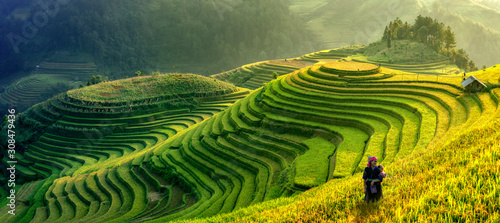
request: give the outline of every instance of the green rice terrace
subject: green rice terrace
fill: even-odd
[[[41,99],[41,95],[50,88],[56,88],[61,87],[56,84],[64,84],[71,88],[78,87],[82,82],[80,81],[89,79],[96,66],[94,63],[82,62],[46,62],[39,63],[39,66],[32,74],[14,81],[12,80],[7,82],[5,88],[5,92],[0,92],[0,100],[4,100],[10,104],[17,104],[32,105],[40,102],[45,99]]]
[[[290,73],[297,70],[314,64],[319,62],[322,63],[335,61],[347,58],[352,55],[356,55],[363,52],[364,46],[354,45],[336,49],[325,50],[304,55],[300,57],[281,60],[264,61],[245,65],[236,69],[213,75],[211,76],[216,79],[236,84],[234,85],[250,89],[256,89],[261,87],[265,84],[276,78],[278,76]]]
[[[424,44],[403,40],[396,40],[392,49],[388,49],[385,45],[379,42],[373,43],[369,45],[353,45],[335,49],[320,51],[304,55],[300,57],[281,60],[263,61],[245,65],[236,69],[213,75],[211,76],[216,79],[232,83],[237,86],[252,89],[256,89],[273,80],[278,76],[286,74],[317,63],[321,64],[340,61],[348,61],[373,64],[394,70],[417,74],[442,75],[452,75],[462,73],[465,71],[459,68],[448,58],[429,47]]]
[[[18,136],[23,151],[16,154],[20,183],[16,216],[8,215],[3,203],[0,214],[4,222],[160,222],[217,216],[206,220],[216,222],[239,221],[239,216],[253,214],[244,207],[260,207],[261,202],[300,194],[314,187],[339,182],[331,179],[348,178],[363,171],[366,155],[377,156],[382,164],[391,164],[430,147],[439,146],[470,128],[480,128],[493,119],[498,109],[500,85],[496,67],[472,73],[489,86],[487,91],[467,94],[461,85],[462,75],[440,75],[410,72],[417,70],[435,69],[436,63],[389,66],[347,61],[350,55],[358,54],[357,49],[340,55],[336,50],[324,51],[285,61],[269,61],[248,65],[214,77],[218,79],[237,81],[240,86],[249,86],[253,91],[211,78],[188,74],[175,74],[141,77],[105,83],[70,91],[34,106],[19,117],[16,123],[24,134]],[[1,189],[2,197],[7,196],[7,192]],[[273,78],[272,72],[280,74]]]

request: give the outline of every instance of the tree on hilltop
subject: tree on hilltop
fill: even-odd
[[[444,45],[446,49],[447,50],[451,50],[449,49],[454,48],[456,47],[455,32],[454,34],[451,30],[451,27],[448,26],[446,30],[444,32]]]
[[[429,30],[428,29],[426,26],[422,26],[418,31],[417,34],[418,32],[418,38],[417,38],[420,42],[427,43]]]
[[[87,81],[87,86],[93,85],[103,82],[102,77],[101,75],[96,75],[98,76],[92,75],[89,81]],[[108,79],[108,77],[105,77],[104,81],[107,81]]]
[[[392,44],[391,46],[392,36],[392,32],[390,29],[388,32],[388,35],[386,39],[387,39],[387,47],[390,48],[391,48]]]
[[[425,17],[418,15],[413,25],[409,24],[406,22],[404,23],[398,18],[390,22],[388,26],[385,28],[382,40],[387,42],[387,47],[392,48],[392,41],[398,39],[409,39],[423,43],[433,48],[437,51],[447,56],[461,68],[472,71],[478,69],[473,61],[469,59],[469,57],[464,49],[456,50],[456,43],[455,34],[450,27],[430,17]]]

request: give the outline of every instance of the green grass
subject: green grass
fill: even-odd
[[[305,153],[298,157],[295,166],[295,171],[294,184],[300,186],[309,188],[321,185],[321,184],[325,183],[328,177],[331,160],[330,158],[333,154],[335,150],[335,145],[324,139],[320,137],[318,137],[311,139],[302,142],[310,149]]]
[[[432,48],[424,44],[407,40],[393,40],[391,48],[388,48],[386,42],[378,42],[372,43],[367,46],[363,55],[368,57],[369,61],[390,63],[399,64],[419,64],[432,62],[434,61],[447,60],[448,58],[432,49]]]
[[[71,93],[57,97],[30,110],[25,124],[43,123],[49,130],[37,129],[43,133],[19,157],[19,170],[27,176],[45,178],[50,177],[41,190],[35,192],[35,185],[25,184],[24,195],[28,201],[23,209],[27,214],[22,221],[79,222],[111,222],[146,221],[161,222],[226,214],[214,218],[223,221],[249,217],[238,210],[246,210],[258,219],[264,212],[255,213],[252,208],[278,208],[284,201],[293,203],[297,197],[305,196],[329,180],[334,180],[334,195],[338,191],[350,190],[352,176],[358,177],[364,166],[366,156],[376,155],[389,171],[402,160],[430,149],[441,148],[467,130],[487,126],[497,115],[499,88],[473,95],[463,93],[459,76],[416,75],[396,69],[425,71],[437,69],[444,62],[438,61],[422,64],[393,64],[391,69],[369,65],[339,62],[323,64],[332,58],[358,52],[359,48],[319,51],[303,58],[323,62],[280,76],[254,92],[231,86],[234,91],[209,91],[214,84],[220,87],[218,81],[187,75],[168,75],[138,78],[102,84],[93,94],[100,94],[111,88],[130,100],[130,105],[118,97],[107,101],[92,96],[79,98]],[[259,73],[253,77],[256,81],[265,80],[267,70],[291,71],[295,67],[274,61],[246,66],[244,70]],[[158,104],[171,100],[172,92],[155,92],[162,82],[151,82],[165,77],[163,84],[185,81],[171,88],[191,102],[166,108]],[[496,67],[475,74],[493,87],[497,82]],[[185,87],[190,84],[201,84],[204,80],[207,91],[197,93]],[[142,79],[151,89],[132,89]],[[130,83],[131,91],[127,92],[115,84]],[[285,211],[283,216],[273,216],[287,220],[290,213]],[[92,87],[81,89],[81,94],[90,92]],[[302,194],[289,199],[281,198],[294,194]],[[342,201],[348,195],[334,197]],[[272,199],[272,203],[260,203]]]
[[[80,89],[69,91],[68,96],[77,100],[89,102],[118,103],[124,103],[132,101],[138,101],[154,99],[161,97],[173,98],[180,97],[201,95],[206,96],[214,96],[232,92],[236,90],[234,86],[230,84],[198,75],[190,74],[165,74],[163,75],[138,77],[109,82],[105,82]]]

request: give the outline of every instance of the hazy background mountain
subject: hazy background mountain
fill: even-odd
[[[306,30],[301,20],[289,11],[288,3],[283,0],[266,1],[262,0],[235,0],[215,1],[195,0],[191,1],[175,0],[159,0],[155,1],[137,0],[85,0],[55,1],[15,0],[5,0],[0,2],[0,38],[2,61],[0,65],[2,77],[19,71],[29,71],[43,60],[60,60],[57,55],[81,58],[81,54],[89,54],[100,70],[108,75],[119,72],[127,72],[139,70],[154,71],[170,71],[175,65],[176,71],[193,72],[203,74],[225,70],[253,61],[295,56],[322,48]],[[61,2],[56,8],[52,2]]]
[[[356,0],[349,1],[333,0],[290,0],[290,9],[300,15],[309,27],[328,48],[342,47],[348,44],[357,44],[368,43],[379,40],[383,33],[386,24],[398,17],[403,21],[413,22],[417,15],[430,16],[451,27],[456,34],[457,48],[464,48],[478,66],[486,65],[491,66],[499,63],[500,53],[500,7],[499,1],[489,0],[375,0],[370,1]]]
[[[351,44],[367,43],[379,40],[387,23],[397,17],[411,24],[417,15],[430,16],[452,27],[457,36],[458,48],[464,48],[479,66],[497,64],[500,52],[500,2],[492,0],[376,0],[369,1],[313,0],[278,0],[274,1],[254,0],[189,1],[171,0],[148,1],[142,0],[110,0],[106,1],[90,0],[59,1],[67,2],[56,9],[49,4],[45,6],[36,2],[56,2],[52,1],[18,0],[5,0],[0,2],[0,70],[2,77],[21,71],[29,72],[37,64],[47,59],[57,60],[58,55],[71,55],[76,58],[84,58],[97,64],[100,71],[106,74],[144,70],[171,71],[175,65],[177,71],[193,72],[205,74],[218,72],[254,61],[295,56],[325,48],[336,48]],[[33,25],[36,14],[44,11],[48,15],[46,25],[38,27],[33,37],[25,38],[23,32],[27,21]],[[27,40],[20,45],[16,54],[10,34],[14,34]]]

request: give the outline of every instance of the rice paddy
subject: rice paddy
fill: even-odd
[[[339,53],[327,51],[304,56],[305,60],[321,60],[314,65],[301,67],[265,62],[243,66],[238,74],[251,70],[281,71],[278,76],[253,82],[255,75],[240,84],[257,88],[252,91],[213,79],[187,74],[176,74],[137,78],[100,84],[63,94],[35,106],[26,112],[24,121],[36,122],[42,132],[24,153],[17,154],[22,180],[21,193],[30,195],[19,201],[18,216],[2,215],[7,222],[164,222],[172,220],[201,222],[296,221],[412,221],[425,218],[430,221],[494,221],[499,219],[498,196],[493,175],[498,169],[498,113],[499,75],[493,68],[473,73],[492,87],[487,91],[473,94],[464,92],[461,75],[439,76],[421,73],[417,75],[412,70],[435,69],[436,64],[380,66],[367,63],[341,61],[328,62]],[[361,176],[367,156],[377,156],[390,174],[384,182],[384,202],[378,207],[385,215],[370,215],[362,201]],[[468,186],[455,187],[470,178],[477,179]],[[232,72],[214,76],[219,79],[231,79]],[[474,196],[468,198],[460,194],[464,191]]]

